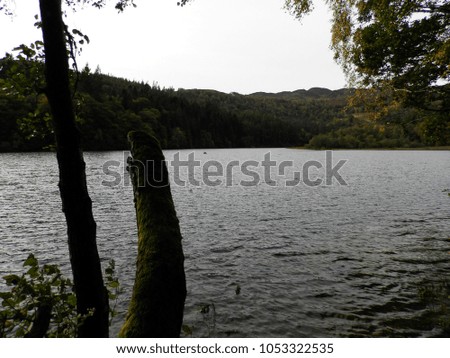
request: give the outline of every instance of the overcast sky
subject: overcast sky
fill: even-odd
[[[85,47],[79,61],[82,66],[86,63],[94,70],[99,64],[101,72],[149,83],[157,82],[163,87],[186,88],[205,88],[228,92],[251,93],[259,91],[274,92],[314,87],[341,88],[345,86],[345,78],[339,66],[334,62],[332,52],[329,48],[330,40],[330,15],[323,1],[316,1],[316,10],[304,19],[301,23],[283,10],[283,0],[195,0],[189,5],[182,8],[176,5],[177,0],[136,0],[137,8],[130,8],[120,15],[112,6],[102,10],[87,8],[69,16],[72,26],[82,31],[90,37],[91,43]],[[15,0],[15,17],[0,16],[0,56],[22,43],[29,43],[41,37],[40,31],[33,29],[34,15],[38,13],[38,0]]]

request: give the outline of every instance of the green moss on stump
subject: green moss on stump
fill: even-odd
[[[164,156],[157,140],[143,132],[129,132],[128,137],[131,147],[132,158],[128,167],[133,183],[138,230],[138,251],[136,277],[131,300],[126,320],[119,334],[120,337],[179,337],[181,330],[186,289],[184,266],[184,256],[181,242],[182,238],[170,190],[167,168],[164,161]]]

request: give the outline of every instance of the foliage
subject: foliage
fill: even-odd
[[[41,266],[33,254],[29,254],[23,265],[26,271],[20,275],[12,274],[4,276],[5,283],[10,291],[0,292],[1,305],[0,316],[0,337],[26,337],[33,328],[42,307],[49,307],[51,311],[48,330],[46,330],[45,337],[75,337],[78,327],[91,313],[84,316],[76,315],[76,297],[73,291],[73,284],[71,280],[63,275],[58,265],[45,264]],[[120,285],[115,274],[115,266],[112,259],[105,271],[105,277],[107,285],[109,298],[112,302],[116,302],[121,291]],[[116,316],[115,303],[110,312],[111,320]]]
[[[125,8],[129,6],[136,7],[134,0],[112,0],[114,1],[108,0],[63,0],[64,4],[73,11],[76,11],[77,9],[86,5],[90,5],[99,9],[103,8],[105,6],[109,3],[115,3],[115,8],[120,12],[124,11]],[[11,0],[0,0],[0,12],[4,12],[7,15],[13,15]]]
[[[408,104],[434,111],[450,112],[450,106],[448,99],[450,91],[449,86],[435,86],[439,83],[448,83],[450,79],[450,7],[448,3],[440,0],[395,0],[386,3],[373,1],[368,2],[362,1],[357,3],[359,25],[353,29],[351,45],[347,53],[342,52],[340,56],[344,61],[352,63],[355,71],[360,77],[363,84],[368,85],[381,86],[388,89],[393,89],[395,94]]]
[[[450,32],[450,5],[442,0],[392,0],[387,2],[367,1],[356,2],[359,26],[354,30],[354,38],[349,60],[353,61],[358,72],[362,75],[365,82],[374,83],[381,81],[391,81],[394,87],[412,90],[424,89],[440,80],[450,80],[450,74]]]
[[[334,148],[347,149],[382,148],[397,148],[417,146],[417,143],[408,142],[403,135],[401,127],[393,125],[394,126],[379,125],[371,123],[365,124],[357,124],[350,127],[341,128],[335,131],[318,135],[312,138],[306,147],[320,149]]]
[[[362,0],[326,0],[332,12],[331,46],[334,51],[336,59],[348,76],[350,83],[388,91],[408,105],[434,111],[442,111],[448,114],[450,110],[450,4],[443,0],[390,0],[384,1]],[[299,19],[312,10],[313,0],[285,0],[285,7]]]
[[[450,72],[449,62],[450,54],[450,6],[447,1],[439,0],[393,0],[383,1],[361,0],[327,0],[332,12],[332,47],[335,52],[336,59],[341,62],[346,70],[354,70],[367,83],[375,83],[379,81],[392,80],[396,88],[424,88],[434,83],[440,79],[449,81]],[[311,11],[313,4],[312,0],[285,0],[285,7],[295,15],[300,18]]]
[[[76,314],[76,298],[72,290],[72,283],[70,279],[64,277],[57,265],[46,265],[40,266],[37,260],[33,255],[29,255],[23,266],[28,270],[23,275],[8,275],[4,277],[7,286],[12,289],[8,292],[1,292],[1,296],[3,309],[0,313],[0,337],[23,337],[29,332],[36,318],[39,308],[44,305],[52,307],[52,312],[50,328],[47,332],[47,337],[73,337],[82,318]]]
[[[305,15],[309,13],[313,10],[313,4],[312,0],[285,0],[285,1],[284,5],[286,10],[287,10],[294,16],[298,19],[300,19]]]
[[[114,319],[117,315],[116,309],[120,296],[123,292],[123,290],[116,274],[115,267],[115,262],[112,258],[108,263],[108,265],[105,270],[105,274],[104,277],[106,285],[106,288],[108,292],[109,303],[109,315],[110,317],[109,322],[110,327]]]
[[[28,143],[34,149],[49,148],[53,148],[53,129],[51,121],[50,110],[47,98],[45,94],[44,59],[43,45],[42,41],[36,41],[28,45],[21,45],[13,49],[14,55],[8,53],[0,62],[0,71],[1,75],[0,84],[0,98],[7,100],[13,97],[17,102],[22,103],[23,110],[15,117],[18,133],[20,133],[23,140]],[[75,84],[75,76],[72,76],[72,83]]]
[[[94,150],[123,149],[127,148],[126,135],[129,130],[143,130],[158,137],[163,147],[168,148],[292,146],[306,143],[311,135],[319,132],[320,122],[334,118],[345,105],[344,94],[325,90],[325,95],[314,90],[293,92],[293,99],[289,98],[259,94],[253,96],[229,95],[213,91],[194,91],[161,89],[156,85],[138,83],[103,75],[98,70],[93,74],[87,66],[80,74],[78,84],[78,93],[75,99],[79,127],[83,134],[83,149]],[[13,106],[18,97],[4,93],[4,112],[12,112],[10,117],[0,118],[0,123],[4,121],[22,140],[23,145],[12,147],[8,150],[41,149],[31,145],[29,133],[24,131],[27,127],[14,125],[17,120],[23,123],[22,115],[9,108]],[[23,107],[30,107],[29,113],[37,110],[35,97],[19,97]],[[11,76],[7,66],[1,66],[7,59],[2,59],[0,63],[0,80],[8,81]],[[28,127],[38,134],[41,127],[37,123]],[[51,139],[51,135],[43,138],[42,147],[52,145],[44,140]],[[5,139],[14,137],[10,133]]]
[[[450,145],[450,128],[445,113],[425,111],[402,105],[384,92],[384,97],[367,90],[354,91],[347,89],[335,91],[319,88],[277,93],[256,93],[249,95],[229,94],[208,90],[184,90],[162,89],[158,86],[134,82],[101,74],[99,67],[94,73],[87,65],[79,74],[78,91],[74,99],[79,127],[83,135],[83,146],[85,150],[118,150],[127,148],[126,135],[130,130],[142,130],[157,137],[164,148],[286,147],[309,144],[311,148],[331,147],[348,148],[377,148],[386,147]],[[38,150],[52,147],[53,139],[48,114],[48,105],[45,96],[36,94],[24,96],[17,92],[0,90],[0,105],[3,115],[0,121],[3,131],[0,135],[0,150]],[[0,80],[7,84],[11,77],[13,60],[10,56],[0,60]],[[376,97],[383,100],[383,111],[376,102]],[[22,87],[32,88],[30,84]],[[350,138],[357,136],[357,141]]]

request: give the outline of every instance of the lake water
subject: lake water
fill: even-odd
[[[185,324],[191,328],[194,336],[283,337],[391,336],[424,337],[442,335],[439,319],[430,319],[439,309],[439,303],[424,305],[419,296],[425,288],[441,286],[450,271],[450,198],[446,192],[450,187],[450,151],[333,151],[333,166],[341,160],[348,160],[339,171],[341,183],[334,178],[326,186],[325,177],[326,153],[322,151],[279,149],[243,149],[209,150],[165,151],[166,158],[186,160],[191,152],[201,164],[190,173],[186,167],[181,168],[179,177],[171,164],[172,191],[182,231],[188,291],[185,312]],[[57,168],[54,154],[47,153],[0,154],[0,275],[20,271],[22,262],[31,251],[43,262],[58,263],[68,272],[69,267],[64,222],[57,184]],[[134,277],[136,249],[136,229],[132,190],[124,176],[120,183],[112,183],[123,170],[124,153],[120,152],[85,153],[89,186],[98,228],[98,245],[102,260],[115,259],[120,280],[125,290],[118,307],[121,313],[111,329],[115,335],[123,318]],[[289,186],[296,170],[303,176],[302,168],[307,162],[315,164],[309,168],[310,180],[324,179],[320,185],[309,186],[302,182]],[[268,154],[273,162],[285,161],[288,165],[271,167],[270,177],[275,183],[265,181],[268,174],[260,164]],[[233,176],[221,176],[220,165],[225,169],[232,160],[241,163],[253,164],[242,169],[234,162],[227,172]],[[208,186],[204,179],[206,171],[217,173],[209,180],[221,185]],[[119,169],[109,162],[109,173],[104,171],[104,163],[113,160],[123,164]],[[183,187],[179,180],[187,182]]]

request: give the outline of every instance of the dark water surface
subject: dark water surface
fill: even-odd
[[[246,160],[261,162],[268,151],[273,161],[293,161],[295,168],[271,169],[275,187],[264,182],[264,168],[247,167],[259,173],[261,180],[256,186],[247,184],[255,178],[233,164],[228,184],[215,165],[197,168],[190,177],[201,182],[205,171],[220,173],[209,179],[224,181],[218,186],[187,184],[183,186],[172,184],[172,191],[182,229],[188,290],[184,321],[193,331],[193,336],[282,337],[386,336],[428,337],[442,334],[440,321],[429,317],[440,308],[420,300],[423,289],[433,285],[437,287],[447,280],[450,269],[450,198],[445,190],[450,189],[450,151],[333,151],[333,162],[343,159],[349,160],[339,172],[348,185],[342,185],[333,179],[332,185],[309,186],[302,184],[286,186],[286,181],[294,177],[292,169],[301,173],[302,164],[314,159],[325,167],[325,152],[282,149],[226,149],[228,150],[166,151],[166,157],[171,160],[177,152],[184,161],[190,152],[203,164],[210,159],[222,163],[225,173],[227,164],[234,159],[242,163]],[[0,275],[21,270],[21,263],[31,251],[43,262],[57,263],[69,270],[64,222],[57,184],[57,168],[54,154],[45,153],[0,154]],[[112,184],[114,176],[105,174],[102,165],[109,160],[123,161],[124,154],[120,152],[86,153],[89,187],[98,226],[98,244],[102,260],[115,259],[120,280],[125,289],[118,310],[125,312],[134,276],[136,249],[136,228],[132,192],[125,176],[119,185]],[[311,180],[324,178],[324,169],[310,168]],[[124,315],[120,315],[113,326],[113,335],[117,332]],[[180,179],[187,181],[190,175],[182,167]],[[110,170],[118,174],[119,168],[110,165]],[[173,177],[174,168],[168,167]],[[238,185],[244,180],[247,186]]]

